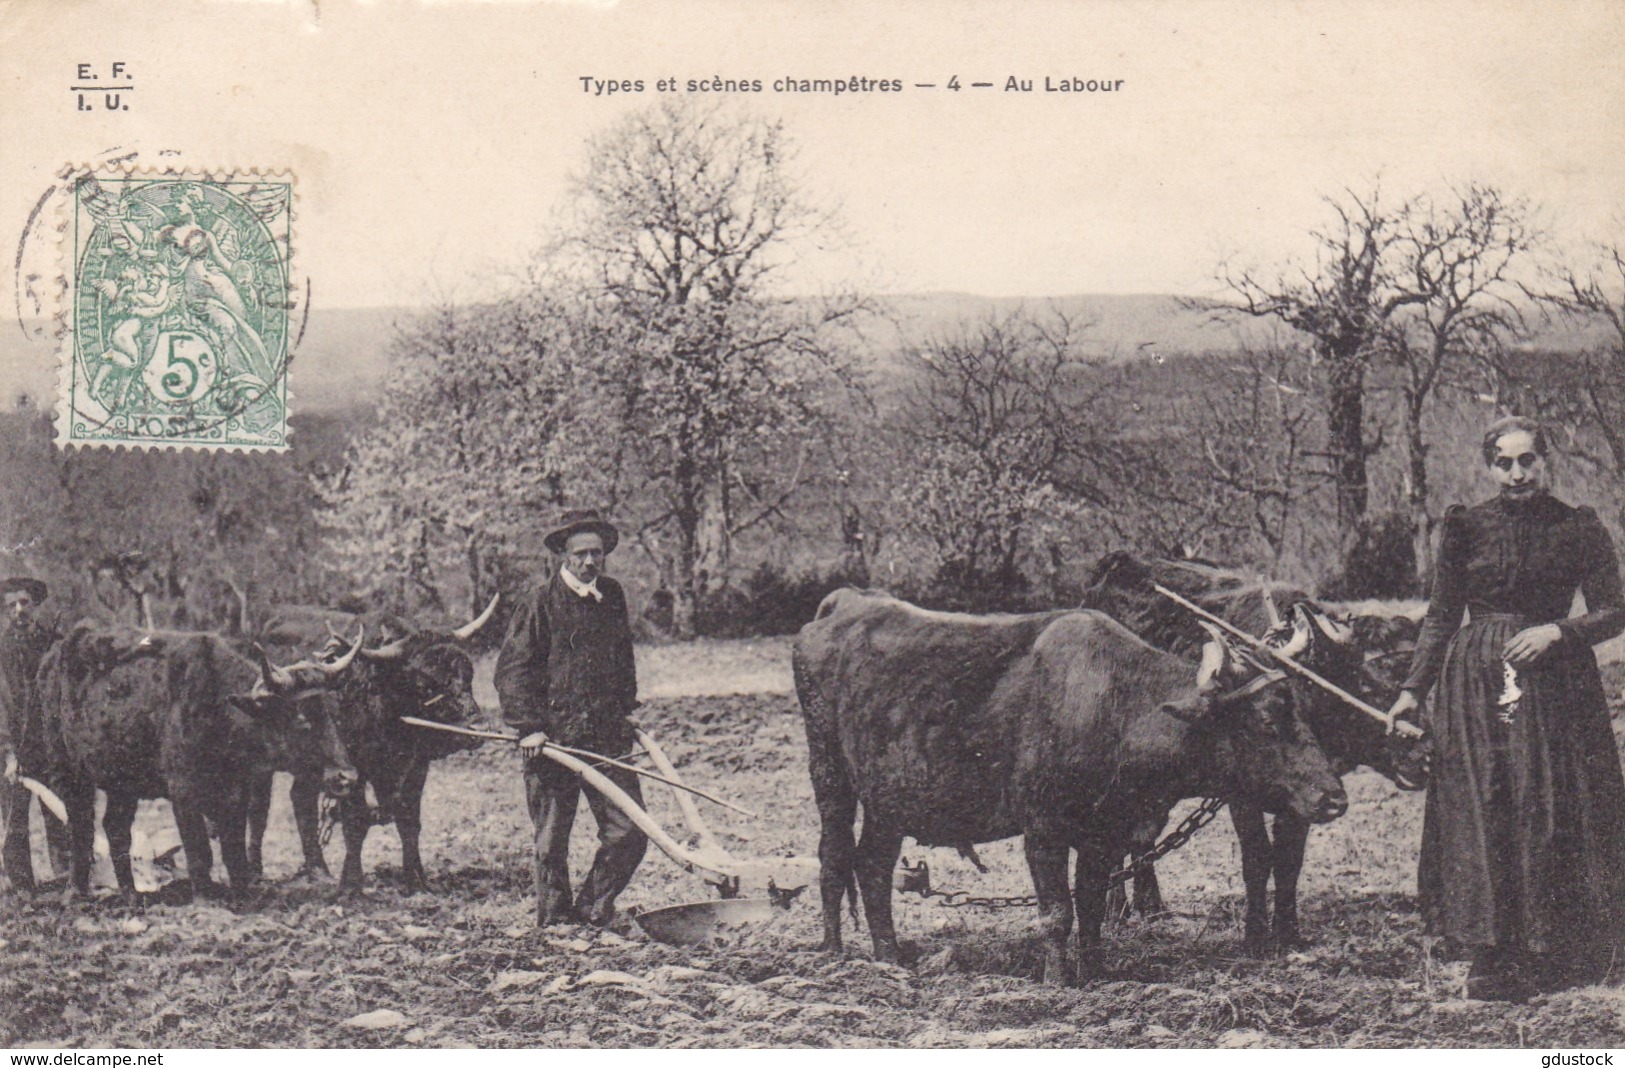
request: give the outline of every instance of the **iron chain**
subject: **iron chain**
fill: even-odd
[[[1108,877],[1107,889],[1119,886],[1187,843],[1196,833],[1215,818],[1224,805],[1223,799],[1205,797],[1200,805],[1184,818],[1175,829],[1158,841],[1154,846]],[[951,908],[975,907],[993,909],[1032,907],[1039,903],[1036,894],[1001,897],[973,896],[964,891],[940,891],[929,887],[929,870],[923,860],[919,865],[910,866],[904,861],[904,890],[913,892],[924,898],[934,898],[939,906]]]

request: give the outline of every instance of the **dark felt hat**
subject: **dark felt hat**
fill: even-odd
[[[22,591],[27,592],[36,604],[44,601],[48,594],[48,588],[44,582],[33,578],[14,576],[0,581],[0,595],[8,594],[15,591]]]
[[[557,527],[544,537],[544,545],[555,553],[564,554],[569,537],[581,533],[596,533],[601,537],[606,555],[613,551],[618,543],[619,533],[615,526],[602,518],[596,509],[574,509],[565,511]]]

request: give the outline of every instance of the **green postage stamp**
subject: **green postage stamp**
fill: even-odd
[[[69,342],[64,354],[57,439],[60,444],[265,450],[286,449],[288,432],[287,370],[295,294],[291,274],[294,187],[291,175],[225,175],[144,171],[82,174],[74,185],[66,236],[73,250],[68,289]]]

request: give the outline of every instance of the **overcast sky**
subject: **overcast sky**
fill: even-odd
[[[889,291],[958,290],[990,295],[1206,291],[1222,254],[1267,261],[1301,249],[1320,194],[1381,178],[1395,195],[1473,177],[1539,199],[1559,240],[1618,237],[1625,198],[1625,3],[1553,2],[796,3],[357,3],[285,4],[252,2],[106,4],[17,0],[0,4],[0,212],[10,248],[56,168],[118,145],[206,164],[291,166],[300,184],[297,255],[321,306],[419,303],[441,291],[468,292],[537,245],[591,134],[657,97],[658,78],[762,78],[770,91],[738,98],[789,125],[809,193],[839,205],[867,272]],[[76,64],[91,63],[107,83],[112,60],[128,63],[128,112],[75,111]],[[901,78],[903,93],[805,97],[772,93],[771,81],[785,76]],[[1043,93],[1044,77],[1124,80],[1116,94]],[[646,92],[600,97],[582,92],[580,76],[643,79]],[[806,285],[860,268],[846,253],[809,265]],[[1004,93],[1008,75],[1035,80],[1034,94]],[[966,89],[913,89],[954,75]]]

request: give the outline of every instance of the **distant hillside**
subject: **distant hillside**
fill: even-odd
[[[410,308],[313,309],[289,367],[294,411],[316,413],[336,412],[375,403],[387,372],[387,354],[395,323],[416,313]],[[20,394],[45,400],[54,399],[57,379],[57,340],[48,337],[44,322],[29,322],[26,332],[13,321],[9,329],[0,329],[0,396],[8,408]]]
[[[892,297],[888,302],[903,341],[911,343],[952,330],[957,324],[1009,313],[1023,307],[1036,314],[1053,309],[1073,319],[1086,350],[1097,356],[1120,359],[1131,357],[1144,346],[1171,353],[1232,350],[1242,344],[1258,344],[1281,330],[1277,323],[1256,320],[1232,324],[1215,322],[1206,314],[1182,308],[1176,296],[1153,294],[1115,295],[1080,295],[1051,298],[991,298],[952,291]]]
[[[915,342],[991,314],[1006,314],[1022,306],[1035,313],[1054,308],[1073,319],[1086,352],[1110,359],[1128,359],[1145,349],[1172,355],[1232,351],[1245,345],[1259,345],[1276,338],[1286,340],[1296,333],[1275,319],[1217,319],[1208,313],[1182,308],[1179,297],[1165,294],[1079,295],[1049,298],[993,298],[954,292],[937,292],[886,298],[902,342]],[[1572,351],[1607,341],[1605,329],[1583,330],[1561,323],[1538,325],[1526,348]],[[1539,314],[1530,314],[1530,322],[1539,324]]]
[[[888,370],[898,349],[992,313],[1002,314],[1024,305],[1035,312],[1054,307],[1077,320],[1086,352],[1112,359],[1127,359],[1144,350],[1171,354],[1228,351],[1283,335],[1284,328],[1272,320],[1215,323],[1209,316],[1181,308],[1176,297],[1168,295],[1081,295],[1053,298],[990,298],[951,291],[884,298],[885,316],[868,333],[878,371]],[[370,406],[379,396],[388,371],[388,350],[397,323],[407,321],[418,311],[404,306],[313,310],[295,352],[290,374],[296,412],[329,413]],[[8,405],[23,393],[36,398],[52,398],[56,387],[56,341],[41,338],[43,323],[31,322],[26,330],[15,323],[0,332],[0,398]],[[1542,329],[1530,346],[1570,351],[1598,342],[1601,335],[1559,326]]]

